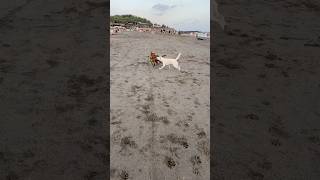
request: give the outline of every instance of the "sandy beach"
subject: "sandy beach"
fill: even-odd
[[[106,96],[109,82],[107,56],[108,44],[106,27],[106,20],[109,15],[106,2],[98,1],[78,1],[74,3],[70,1],[54,1],[19,0],[15,1],[1,1],[0,16],[0,165],[0,180],[16,180],[59,179],[70,180],[108,179],[107,173],[108,165],[108,130],[106,112],[109,107],[106,102]]]
[[[192,38],[131,32],[125,32],[110,37],[110,101],[111,105],[110,124],[110,171],[112,180],[178,180],[209,180],[209,149],[214,154],[211,158],[211,180],[318,180],[320,176],[320,60],[320,23],[319,18],[320,4],[317,0],[242,1],[218,0],[219,11],[224,17],[226,27],[223,32],[217,23],[210,30],[215,43],[211,43],[211,63],[210,58],[209,41],[199,41]],[[108,161],[108,121],[106,93],[108,89],[108,33],[109,1],[92,0],[88,1],[51,1],[19,0],[15,1],[3,1],[0,13],[0,100],[1,104],[0,153],[0,179],[75,179],[80,180],[107,179]],[[167,67],[161,70],[148,63],[147,57],[151,51],[173,58],[182,53],[180,60],[181,71]],[[210,105],[209,92],[210,84],[215,93],[212,99],[215,103]],[[214,70],[210,83],[210,64]],[[214,141],[209,148],[209,139]],[[215,118],[209,122],[210,116]],[[211,115],[210,108],[215,112]]]
[[[209,63],[210,49],[210,42],[196,40],[195,38],[136,32],[123,32],[111,37],[110,58],[110,103],[111,109],[110,120],[110,149],[111,179],[158,180],[173,180],[180,179],[191,180],[209,179],[209,144],[210,90],[210,68]],[[160,65],[153,67],[148,61],[147,57],[152,50],[160,55],[165,54],[169,57],[175,58],[179,52],[183,53],[179,60],[181,73],[177,69],[166,67],[159,71]]]
[[[317,180],[320,176],[320,122],[319,84],[320,70],[319,55],[320,45],[319,30],[320,26],[319,15],[320,6],[319,1],[311,0],[305,0],[299,1],[295,0],[267,1],[235,3],[234,1],[219,1],[219,12],[223,15],[226,22],[224,33],[216,23],[213,29],[214,41],[211,52],[213,59],[215,75],[213,86],[215,91],[213,108],[215,120],[212,124],[213,128],[211,136],[213,140],[212,178],[219,180],[227,179],[282,180],[304,179],[309,180]]]

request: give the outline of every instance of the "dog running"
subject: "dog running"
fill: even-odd
[[[175,59],[165,58],[165,56],[159,57],[159,56],[155,58],[158,60],[161,62],[162,62],[162,67],[158,68],[160,69],[164,68],[167,64],[168,65],[170,69],[170,66],[171,64],[177,69],[180,71],[181,68],[180,67],[178,63],[178,59],[180,58],[181,54],[180,52],[177,57]]]

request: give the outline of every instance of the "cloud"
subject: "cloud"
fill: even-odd
[[[177,5],[173,5],[169,6],[171,5],[161,4],[160,3],[155,5],[152,7],[152,9],[156,15],[162,15],[169,10],[175,8],[176,6]]]
[[[199,31],[208,32],[210,31],[210,27],[208,21],[207,22],[200,18],[185,18],[172,24],[177,30],[192,31]]]
[[[110,11],[111,15],[120,14],[130,14],[145,18],[150,20],[151,22],[159,24],[164,24],[174,28],[178,30],[193,30],[210,31],[210,0],[201,0],[199,1],[189,0],[134,0],[136,1],[129,0],[110,0]]]

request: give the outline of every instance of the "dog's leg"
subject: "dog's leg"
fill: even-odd
[[[180,71],[180,67],[179,67],[178,63],[174,63],[173,66]]]
[[[158,69],[162,70],[160,69],[164,68],[165,65],[163,63],[163,66]]]

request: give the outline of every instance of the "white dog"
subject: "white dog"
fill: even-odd
[[[169,69],[170,68],[170,64],[171,64],[177,69],[180,71],[180,66],[178,65],[178,61],[176,61],[180,58],[181,54],[180,52],[177,57],[175,59],[171,59],[162,57],[157,57],[157,60],[161,61],[163,65],[161,65],[163,66],[158,69],[161,69],[163,68],[167,65],[169,65]]]

